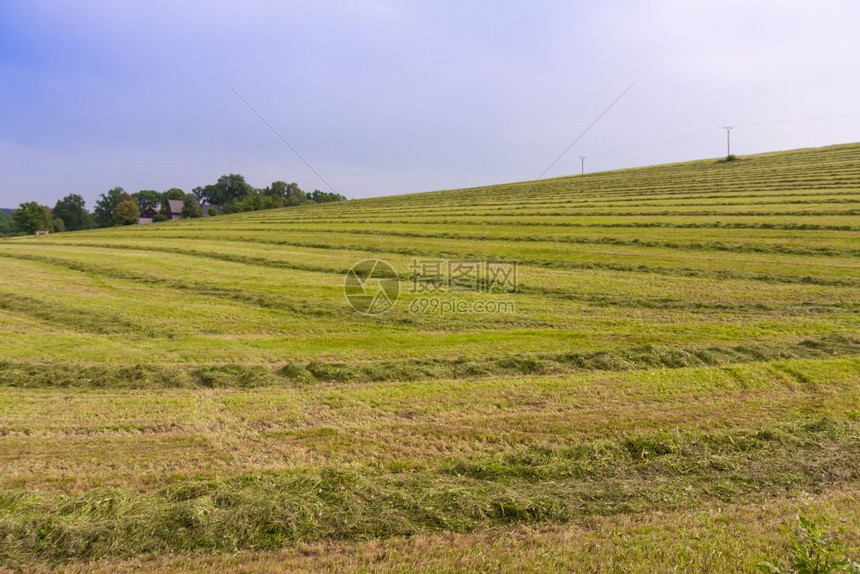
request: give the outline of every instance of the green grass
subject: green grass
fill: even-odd
[[[846,544],[856,544],[860,422],[860,144],[742,157],[736,162],[702,161],[541,181],[479,240],[528,183],[351,201],[381,240],[343,204],[325,204],[161,224],[1,240],[0,250],[0,568],[122,571],[142,564],[152,570],[281,569],[472,571],[578,569],[601,571],[752,571],[764,557],[784,555],[780,526],[792,525],[797,511],[832,524]],[[414,257],[518,261],[516,291],[490,294],[462,289],[448,295],[463,301],[514,301],[516,313],[417,314],[408,309],[421,295],[404,292],[392,311],[372,318],[352,312],[343,295],[344,273],[362,258],[384,258],[407,286]]]

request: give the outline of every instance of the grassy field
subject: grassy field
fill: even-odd
[[[860,545],[860,144],[744,157],[734,162],[703,161],[544,180],[508,210],[529,183],[371,199],[210,218],[0,241],[0,568],[68,571],[355,570],[388,571],[752,571],[763,556],[786,556],[784,527],[799,513],[813,517],[847,545]],[[431,312],[408,286],[433,279],[413,273],[415,261],[517,261],[516,287],[488,292],[459,285],[437,296],[473,304],[515,305],[509,312]],[[354,312],[343,295],[344,277],[354,263],[375,257],[389,262],[401,279],[401,298],[387,313],[369,316]]]

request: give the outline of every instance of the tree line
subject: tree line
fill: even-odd
[[[142,212],[151,209],[156,211],[153,222],[166,221],[169,217],[168,200],[182,201],[182,218],[192,218],[223,213],[233,213],[344,200],[344,196],[319,190],[307,194],[295,183],[275,181],[265,188],[256,188],[247,183],[243,175],[237,174],[227,174],[220,177],[215,183],[201,187],[195,187],[189,194],[178,188],[171,188],[164,192],[152,190],[143,190],[129,194],[121,187],[116,187],[100,195],[92,212],[88,211],[84,200],[79,194],[70,194],[59,200],[53,208],[34,202],[23,202],[11,214],[0,210],[0,235],[32,234],[38,231],[58,232],[137,224]]]

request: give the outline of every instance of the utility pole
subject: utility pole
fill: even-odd
[[[725,126],[722,128],[726,130],[727,140],[727,158],[731,156],[730,147],[730,132],[733,128],[733,126]]]
[[[579,156],[579,157],[581,161],[581,174],[584,174],[584,162],[586,158],[586,156]]]

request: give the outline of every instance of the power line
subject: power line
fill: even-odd
[[[631,151],[654,146],[702,136],[711,132],[711,130],[703,130],[700,131],[677,136],[644,144],[622,148],[618,148],[593,154],[591,156],[600,156],[613,154],[627,151]]]
[[[568,151],[586,135],[623,97],[634,85],[634,81],[607,107],[603,111],[595,120],[591,122],[561,154],[534,180],[518,195],[515,198],[511,204],[486,227],[480,236],[475,239],[473,243],[483,239],[492,227],[514,207],[544,176],[554,166],[566,155]]]
[[[860,113],[853,113],[851,114],[847,114],[831,116],[825,116],[806,118],[786,120],[780,120],[774,121],[743,124],[738,124],[737,127],[752,127],[772,125],[798,123],[816,121],[840,119],[855,117],[860,117]]]
[[[702,130],[695,132],[691,132],[673,137],[639,145],[613,149],[592,154],[590,157],[608,155],[651,147],[667,143],[671,143],[682,140],[691,139],[713,133],[712,129]],[[840,119],[860,117],[860,113],[838,115],[782,120],[742,124],[736,124],[731,127],[738,128],[743,128],[808,122]]]

